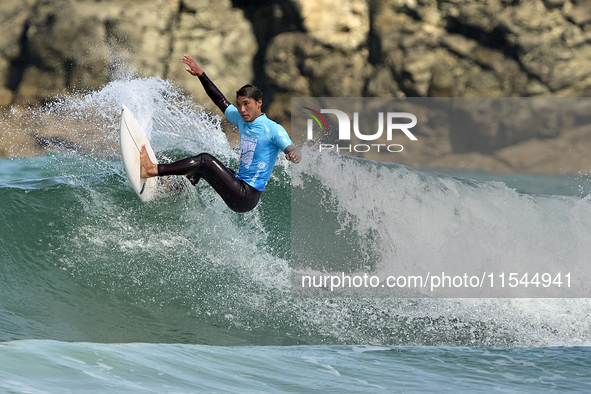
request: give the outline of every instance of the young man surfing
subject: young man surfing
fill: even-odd
[[[184,55],[180,60],[188,66],[186,70],[191,74],[198,77],[208,95],[230,122],[237,126],[240,134],[241,154],[239,171],[235,173],[210,154],[204,153],[169,164],[155,164],[151,162],[144,145],[140,153],[140,177],[147,178],[156,176],[185,175],[195,186],[203,177],[222,198],[229,208],[237,212],[246,212],[252,210],[258,203],[261,193],[265,188],[273,170],[279,151],[283,151],[287,159],[295,163],[300,162],[300,157],[284,128],[275,122],[267,118],[261,109],[262,103],[262,94],[259,89],[252,85],[246,85],[236,92],[236,106],[231,104],[190,56]]]

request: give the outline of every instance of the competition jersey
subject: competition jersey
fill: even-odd
[[[240,115],[239,111],[234,105],[230,105],[225,111],[226,118],[238,128],[240,133],[241,153],[240,166],[236,178],[244,181],[256,189],[260,191],[264,190],[270,177],[278,155],[280,151],[284,151],[292,143],[286,131],[282,126],[267,118],[264,113],[251,122],[245,122]]]

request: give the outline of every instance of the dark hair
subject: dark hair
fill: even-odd
[[[248,84],[246,85],[245,85],[236,92],[236,97],[240,96],[244,97],[251,98],[256,101],[262,100],[262,93],[260,89],[253,85],[249,84]]]

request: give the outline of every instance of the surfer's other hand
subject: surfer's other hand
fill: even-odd
[[[301,159],[300,155],[299,154],[296,150],[293,150],[286,154],[286,159],[292,162],[298,164]]]

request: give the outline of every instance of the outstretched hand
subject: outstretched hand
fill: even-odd
[[[203,71],[198,65],[195,60],[190,57],[190,56],[186,54],[181,58],[181,62],[182,62],[188,66],[186,69],[188,72],[194,76],[200,76],[203,72]]]

